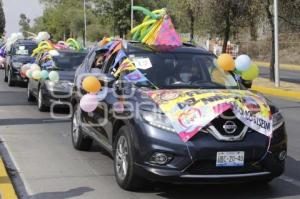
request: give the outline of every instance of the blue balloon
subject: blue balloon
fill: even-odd
[[[250,66],[251,62],[251,60],[249,56],[244,54],[239,56],[238,56],[235,61],[236,69],[237,70],[243,72],[248,70]]]
[[[49,74],[48,71],[44,70],[42,70],[40,74],[42,80],[43,78],[44,80],[48,78]]]

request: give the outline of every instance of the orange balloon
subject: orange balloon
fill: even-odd
[[[222,54],[218,57],[217,62],[218,66],[222,68],[226,71],[233,71],[235,68],[235,63],[231,55],[229,54]]]
[[[96,93],[100,91],[101,87],[101,85],[99,81],[96,77],[92,76],[89,76],[85,78],[82,83],[82,86],[85,91],[91,93]]]

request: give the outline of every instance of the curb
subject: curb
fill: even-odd
[[[257,91],[266,94],[279,97],[289,98],[295,100],[300,100],[300,92],[298,91],[294,91],[286,90],[278,88],[272,88],[260,86],[253,85],[251,89],[255,91]]]
[[[292,71],[300,71],[300,65],[288,64],[280,64],[280,69]],[[256,61],[253,62],[255,63],[259,66],[261,67],[265,67],[269,68],[270,67],[270,63],[266,62]]]
[[[18,198],[15,191],[10,179],[8,175],[3,162],[1,158],[0,159],[0,199],[18,199]]]

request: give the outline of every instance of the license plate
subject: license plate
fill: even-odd
[[[219,167],[237,167],[244,166],[244,151],[238,151],[234,152],[217,152],[216,162],[216,166]]]

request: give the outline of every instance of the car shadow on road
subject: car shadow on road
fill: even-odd
[[[170,199],[180,199],[185,198],[192,199],[207,198],[212,199],[227,198],[231,199],[236,198],[250,199],[254,198],[258,199],[273,198],[296,196],[300,196],[300,175],[297,171],[300,167],[300,162],[289,156],[286,163],[286,172],[282,175],[284,176],[274,179],[269,185],[256,183],[225,184],[201,185],[191,184],[193,185],[183,185],[160,183],[154,183],[143,190],[139,191],[145,193],[153,193],[163,198]]]
[[[29,195],[29,199],[65,199],[82,196],[84,194],[88,192],[95,190],[89,187],[79,187],[77,188],[71,189],[67,191],[59,192],[48,192],[40,193],[30,196]]]

